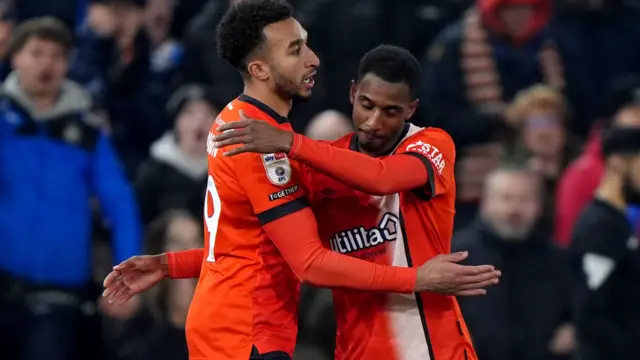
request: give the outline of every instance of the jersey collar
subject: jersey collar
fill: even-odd
[[[289,123],[287,117],[282,116],[273,109],[264,103],[256,99],[242,93],[238,98],[238,100],[252,105],[268,115],[272,118],[279,124]]]
[[[401,134],[395,144],[386,152],[382,154],[377,155],[377,157],[385,156],[390,155],[394,152],[397,147],[404,139],[408,133],[410,129],[410,123],[405,123]],[[355,151],[359,151],[358,142],[358,138],[355,132],[354,132],[351,138],[349,149]]]

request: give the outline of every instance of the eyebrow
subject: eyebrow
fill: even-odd
[[[289,49],[294,47],[303,45],[305,42],[305,40],[303,39],[296,39],[298,40],[294,40],[289,43],[288,48]]]
[[[381,108],[384,110],[402,110],[402,106],[398,105],[389,105]],[[359,99],[362,101],[366,101],[378,105],[374,101],[365,95],[359,95]]]

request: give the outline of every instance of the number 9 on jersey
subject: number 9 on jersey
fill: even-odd
[[[208,177],[205,200],[204,209],[205,235],[208,239],[204,239],[208,242],[208,252],[207,261],[211,262],[215,262],[214,248],[221,210],[221,201],[216,188],[213,176],[209,175]]]

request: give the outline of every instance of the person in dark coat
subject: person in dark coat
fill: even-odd
[[[503,275],[499,284],[489,290],[486,296],[477,298],[459,298],[461,308],[471,334],[480,359],[501,360],[550,360],[567,359],[574,347],[574,332],[569,320],[570,299],[568,259],[551,245],[549,234],[537,232],[536,225],[540,216],[542,204],[542,182],[533,172],[517,168],[501,168],[492,173],[486,181],[479,218],[473,225],[454,236],[451,251],[469,251],[469,256],[465,263],[469,265],[491,264],[500,269]]]
[[[572,269],[573,310],[578,338],[578,348],[576,360],[635,360],[640,358],[640,350],[636,343],[640,333],[640,312],[637,307],[640,300],[640,288],[637,283],[640,276],[640,247],[633,227],[627,216],[627,206],[640,204],[640,130],[635,128],[616,127],[607,131],[602,140],[602,150],[604,161],[604,171],[601,182],[591,203],[585,208],[574,229],[570,248]]]
[[[170,116],[175,119],[174,128],[163,136],[152,145],[150,150],[151,158],[140,167],[135,184],[139,200],[143,222],[148,224],[162,214],[170,210],[180,209],[188,211],[195,219],[199,219],[202,215],[207,175],[207,161],[206,144],[210,128],[222,105],[218,103],[214,94],[207,88],[194,84],[182,86],[172,97],[167,105]]]
[[[88,9],[86,22],[77,30],[76,53],[70,69],[70,78],[82,84],[92,95],[95,107],[103,110],[109,121],[115,145],[125,165],[128,175],[132,178],[137,167],[147,158],[150,145],[161,136],[171,125],[165,115],[164,106],[180,81],[178,70],[183,56],[182,46],[169,38],[162,38],[169,35],[166,13],[166,9],[157,12],[152,8],[146,8],[147,0],[94,0]],[[157,24],[158,28],[150,29]]]

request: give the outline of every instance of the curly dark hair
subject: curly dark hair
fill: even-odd
[[[415,99],[419,96],[422,73],[420,64],[416,58],[407,50],[398,46],[388,45],[380,45],[366,53],[360,61],[358,71],[357,82],[361,81],[366,74],[371,73],[384,80],[391,83],[406,83],[409,87],[411,96]]]
[[[226,61],[236,68],[243,74],[247,74],[247,64],[248,58],[263,46],[265,39],[263,31],[266,26],[288,19],[292,16],[292,8],[285,0],[243,0],[228,9],[217,27],[217,50],[219,57]]]

